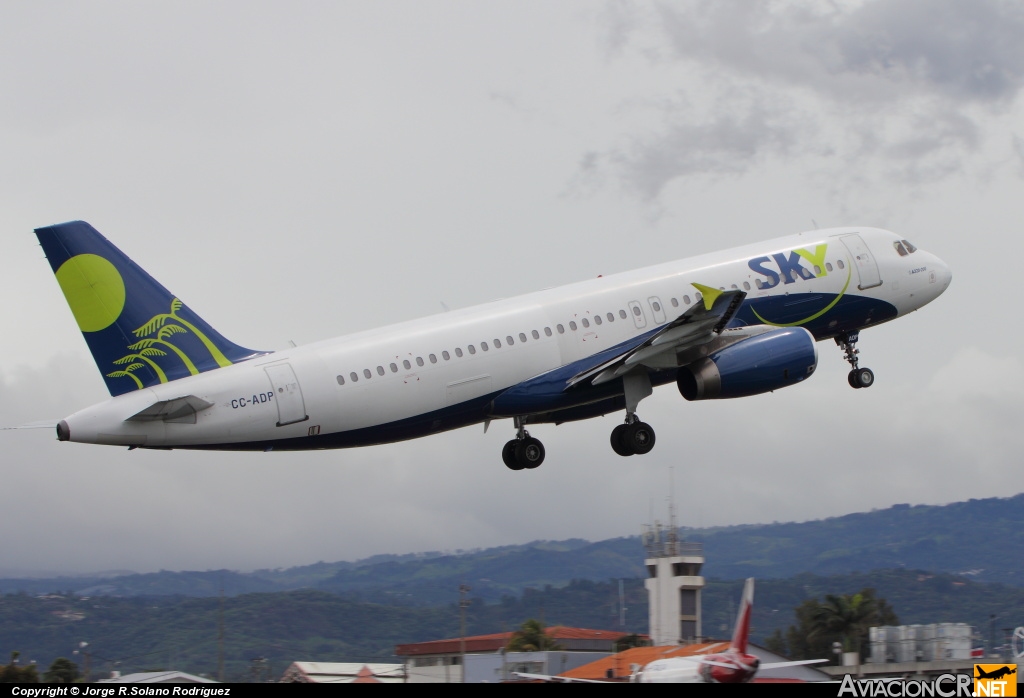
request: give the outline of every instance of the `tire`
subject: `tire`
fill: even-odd
[[[848,375],[848,382],[851,387],[858,390],[861,386],[857,383],[857,375],[858,371],[855,369],[850,371]]]
[[[532,437],[528,437],[519,442],[515,447],[515,460],[519,463],[521,468],[532,469],[536,468],[541,465],[545,457],[545,450],[542,443],[537,439]]]
[[[653,428],[648,424],[641,422],[636,422],[627,426],[627,430],[624,433],[624,441],[633,452],[639,455],[643,455],[649,453],[654,447],[656,438]]]
[[[516,458],[516,447],[518,443],[517,440],[513,439],[506,443],[502,450],[502,460],[509,469],[514,470],[522,470],[524,466],[519,463]]]
[[[862,368],[855,371],[855,378],[858,388],[867,388],[872,386],[874,382],[874,375],[870,368]]]
[[[623,435],[628,425],[623,424],[614,428],[611,433],[610,440],[611,446],[614,452],[619,455],[625,457],[634,455],[634,453],[625,442]]]

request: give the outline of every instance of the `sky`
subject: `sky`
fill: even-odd
[[[951,265],[954,281],[943,296],[914,314],[861,334],[861,359],[877,376],[870,390],[851,391],[841,350],[823,341],[814,379],[791,389],[745,399],[687,403],[671,385],[657,389],[638,412],[659,434],[652,454],[623,459],[611,452],[607,437],[622,415],[530,430],[547,446],[547,461],[536,471],[511,472],[501,463],[500,448],[515,433],[508,420],[393,445],[322,452],[242,454],[135,450],[57,442],[51,429],[0,431],[1,574],[284,567],[387,553],[451,551],[574,537],[596,540],[638,534],[643,523],[666,519],[671,495],[679,524],[694,527],[818,519],[902,503],[937,504],[1024,492],[1022,323],[1009,310],[1024,252],[1024,6],[996,0],[904,0],[785,2],[460,1],[139,3],[98,1],[12,4],[0,26],[0,287],[0,426],[59,419],[109,396],[31,230],[65,220],[86,219],[227,337],[244,346],[278,349],[571,282],[821,227],[865,224],[894,230]]]

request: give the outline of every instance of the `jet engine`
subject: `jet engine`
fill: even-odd
[[[681,368],[678,373],[677,385],[684,398],[690,401],[699,400],[743,397],[773,391],[802,381],[813,373],[818,362],[814,338],[808,330],[798,327],[777,329],[739,341]]]

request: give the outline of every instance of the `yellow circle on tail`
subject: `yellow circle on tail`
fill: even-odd
[[[84,332],[94,332],[102,330],[114,323],[122,312],[126,297],[124,281],[114,265],[102,257],[92,254],[81,254],[69,259],[60,266],[56,273],[57,280],[65,296],[80,329]]]

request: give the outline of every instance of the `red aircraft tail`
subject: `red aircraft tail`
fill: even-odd
[[[728,652],[746,654],[750,627],[754,590],[754,578],[748,578],[745,583],[740,607],[730,647]]]

